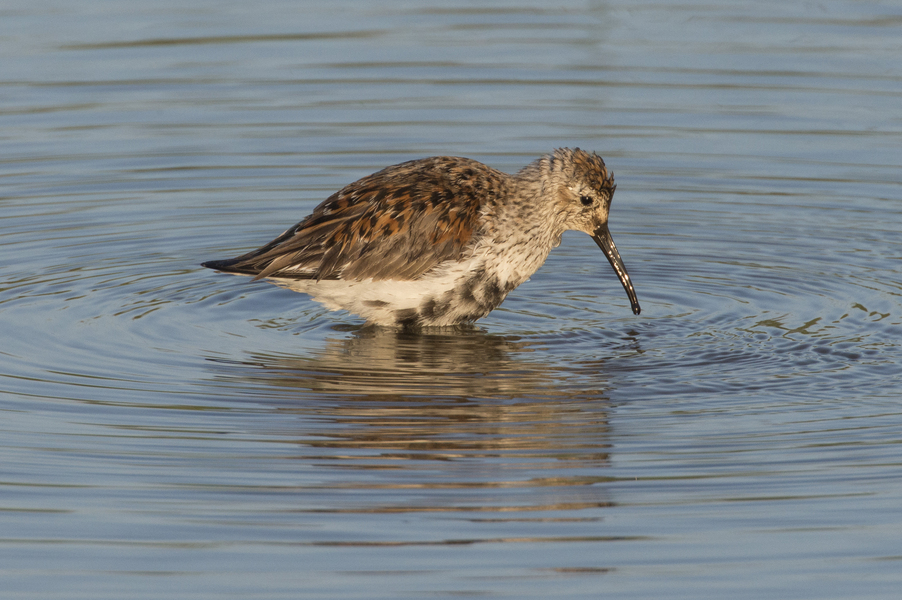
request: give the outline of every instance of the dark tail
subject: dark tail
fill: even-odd
[[[239,258],[208,261],[201,264],[202,267],[208,268],[228,273],[251,275],[257,275],[259,271],[245,264],[241,265],[242,257]]]

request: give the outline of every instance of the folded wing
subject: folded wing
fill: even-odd
[[[467,158],[436,157],[403,163],[390,167],[352,183],[330,197],[316,208],[312,214],[265,246],[234,259],[206,262],[203,266],[223,271],[253,275],[257,278],[332,279],[356,280],[415,279],[444,262],[459,259],[466,250],[477,226],[479,214],[485,200],[500,194],[508,176]]]

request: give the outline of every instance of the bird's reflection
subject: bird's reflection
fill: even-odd
[[[282,412],[303,416],[305,445],[320,448],[368,448],[418,459],[486,455],[525,458],[607,462],[607,422],[604,374],[596,360],[591,367],[553,367],[543,362],[542,342],[511,336],[491,335],[479,329],[432,333],[412,333],[376,328],[363,328],[329,340],[312,355],[255,354],[240,364],[217,363],[218,378],[237,379],[264,396],[260,400]]]

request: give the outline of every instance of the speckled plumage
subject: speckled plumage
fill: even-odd
[[[485,316],[502,302],[509,292],[528,279],[543,263],[566,229],[589,233],[604,252],[628,293],[634,314],[640,311],[633,287],[606,225],[615,185],[600,156],[577,149],[564,148],[536,160],[512,176],[467,158],[436,157],[410,161],[389,167],[346,186],[315,208],[309,216],[263,247],[233,259],[205,262],[203,266],[222,271],[269,279],[288,288],[308,294],[331,309],[345,309],[379,325],[422,326],[446,326],[468,323]]]

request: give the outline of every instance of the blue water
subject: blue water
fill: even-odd
[[[902,582],[902,403],[902,185],[902,76],[898,5],[878,2],[776,3],[408,3],[8,1],[0,10],[0,569],[2,598],[592,598],[896,598]],[[468,156],[509,172],[560,146],[579,146],[601,154],[618,179],[610,226],[644,309],[637,318],[602,254],[586,235],[568,233],[542,269],[472,331],[408,333],[368,329],[353,315],[329,312],[299,293],[202,269],[198,263],[255,248],[278,234],[343,185],[394,162],[438,154]]]

